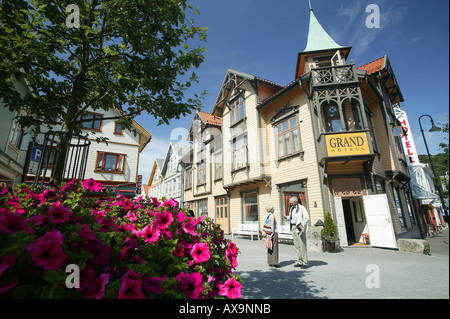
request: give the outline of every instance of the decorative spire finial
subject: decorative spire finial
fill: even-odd
[[[311,0],[309,0],[309,5],[310,11],[313,11],[311,3]]]

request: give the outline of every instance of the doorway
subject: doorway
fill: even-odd
[[[363,201],[361,197],[357,197],[353,198],[343,198],[342,201],[347,239],[349,246],[368,245],[368,229],[364,209]]]

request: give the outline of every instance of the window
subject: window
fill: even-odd
[[[123,135],[123,131],[122,126],[120,123],[116,122],[115,123],[114,134],[121,135]]]
[[[239,169],[247,166],[247,138],[246,134],[241,136],[233,139],[233,148],[232,146],[233,152],[233,170]]]
[[[97,113],[87,112],[82,115],[80,119],[83,120],[91,119],[91,121],[82,122],[82,126],[84,129],[97,131],[101,131],[102,125],[102,121],[103,115]]]
[[[125,159],[126,155],[122,154],[109,153],[103,152],[98,152],[97,156],[96,169],[97,172],[120,173],[124,173],[125,161]]]
[[[203,199],[205,200],[199,200],[197,203],[198,212],[199,216],[206,216],[208,215],[207,208],[207,199]]]
[[[215,179],[217,180],[223,178],[222,161],[222,152],[217,152],[219,153],[215,153],[215,167],[214,165],[215,171]]]
[[[408,227],[406,227],[405,215],[403,212],[403,207],[399,194],[398,186],[397,186],[392,185],[394,197],[396,207],[398,212],[400,222],[402,230],[404,230]]]
[[[244,105],[244,101],[243,97],[238,97],[231,105],[231,123],[232,125],[243,119],[245,116]]]
[[[340,117],[339,109],[337,105],[330,104],[326,104],[325,106],[324,104],[325,124],[327,133],[328,132],[337,132],[342,131],[342,127]]]
[[[9,143],[13,145],[15,148],[20,149],[23,135],[23,131],[21,127],[17,121],[15,120],[13,120],[13,122],[10,134]]]
[[[246,224],[257,224],[258,222],[258,210],[257,195],[256,191],[251,193],[245,193],[243,196],[243,222]]]
[[[202,185],[206,183],[206,164],[203,160],[201,163],[197,164],[197,185]]]
[[[216,217],[217,219],[222,218],[228,218],[228,210],[227,212],[228,206],[228,198],[227,196],[224,196],[216,198]]]
[[[184,180],[185,189],[189,189],[192,188],[192,168],[188,168],[185,173]]]
[[[275,126],[277,136],[277,140],[278,158],[290,155],[296,153],[300,151],[299,137],[297,121],[295,116]]]

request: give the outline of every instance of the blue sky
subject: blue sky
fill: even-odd
[[[348,60],[353,59],[358,67],[387,54],[394,71],[405,101],[400,107],[407,112],[418,154],[426,153],[417,118],[424,114],[430,114],[437,124],[447,122],[449,111],[449,1],[435,0],[421,1],[415,0],[311,0],[315,15],[324,28],[339,45],[353,47]],[[193,69],[200,78],[186,93],[186,97],[206,90],[208,94],[203,104],[202,111],[210,112],[228,68],[252,74],[285,86],[294,80],[297,54],[305,49],[309,23],[309,5],[307,0],[191,0],[192,4],[200,9],[201,15],[195,17],[195,25],[208,27],[208,40],[202,44],[206,47],[205,62],[197,69]],[[168,125],[157,126],[156,122],[151,116],[142,115],[136,119],[152,136],[152,140],[141,154],[139,173],[143,175],[143,182],[147,183],[155,157],[164,157],[170,142],[185,142],[187,134],[193,115],[173,121]],[[376,4],[380,10],[380,28],[366,28],[366,19],[370,13],[366,13],[366,7],[370,4]],[[426,137],[431,154],[440,153],[439,144],[448,134],[427,132]],[[420,121],[425,131],[432,127],[427,117]]]

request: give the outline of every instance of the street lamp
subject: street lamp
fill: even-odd
[[[420,128],[424,141],[424,142],[429,160],[432,169],[433,175],[434,173],[435,178],[438,178],[435,171],[431,156],[428,147],[425,136],[424,131],[421,124],[421,118],[425,116],[429,118],[431,122],[432,126],[429,132],[437,132],[442,130],[439,127],[435,126],[434,122],[431,116],[427,114],[423,114],[425,115],[420,116],[418,120]],[[440,185],[439,180],[434,184],[436,184],[443,209],[443,210],[448,222],[448,214],[446,210],[445,204]]]

